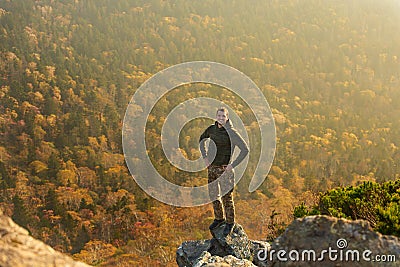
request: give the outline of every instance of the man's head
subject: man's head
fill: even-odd
[[[216,114],[216,119],[219,124],[223,126],[225,125],[229,118],[229,113],[227,109],[228,108],[223,107],[219,107]]]

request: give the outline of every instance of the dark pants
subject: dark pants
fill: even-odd
[[[212,202],[213,206],[215,219],[219,220],[224,219],[224,212],[227,223],[234,223],[235,219],[235,211],[233,199],[234,179],[234,171],[229,171],[225,172],[226,166],[214,166],[212,165],[208,167],[208,184],[209,195],[211,199],[215,199],[217,196],[217,199]],[[220,198],[220,190],[221,188],[224,192],[226,187],[231,189],[224,195]],[[218,179],[222,175],[223,175],[220,180],[216,183],[212,185],[210,183]]]

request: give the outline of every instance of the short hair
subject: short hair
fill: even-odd
[[[227,108],[225,107],[219,107],[217,110],[216,114],[220,111],[225,113],[227,117],[229,116],[229,112]]]

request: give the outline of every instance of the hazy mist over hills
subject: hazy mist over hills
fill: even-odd
[[[183,240],[209,237],[208,226],[212,219],[211,205],[194,208],[175,208],[161,204],[148,196],[136,185],[125,166],[121,140],[122,120],[130,98],[141,84],[160,70],[178,63],[198,60],[219,62],[234,67],[250,77],[264,93],[274,115],[277,132],[277,145],[274,163],[266,180],[257,192],[250,194],[247,190],[251,170],[246,172],[244,182],[239,184],[236,196],[238,219],[250,236],[275,238],[280,227],[291,221],[294,207],[302,202],[313,204],[318,193],[340,186],[355,185],[363,181],[383,182],[398,179],[400,172],[400,30],[400,1],[353,0],[349,1],[296,0],[280,1],[211,0],[199,1],[67,0],[57,1],[0,0],[0,207],[19,224],[27,228],[33,235],[60,251],[74,254],[76,258],[91,264],[116,267],[118,263],[173,265],[176,246]],[[152,113],[146,131],[152,161],[158,163],[158,171],[177,183],[191,186],[205,184],[206,170],[192,175],[173,171],[162,153],[159,135],[166,116],[176,105],[188,99],[202,96],[225,100],[245,118],[252,118],[251,109],[229,91],[200,85],[181,87],[161,100]],[[180,134],[181,148],[191,160],[199,157],[198,136],[210,121],[194,120]],[[246,125],[250,132],[256,125]]]

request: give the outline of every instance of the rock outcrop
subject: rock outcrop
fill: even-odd
[[[183,242],[178,249],[176,259],[179,267],[190,267],[194,266],[198,267],[209,266],[267,266],[265,262],[260,261],[257,257],[258,252],[268,248],[269,244],[265,242],[249,240],[241,225],[235,224],[231,232],[227,237],[222,233],[226,224],[223,224],[211,231],[213,237],[211,240],[189,241]]]
[[[0,266],[3,267],[59,267],[87,267],[90,265],[75,261],[71,258],[61,253],[56,251],[42,242],[37,240],[30,236],[27,230],[14,223],[11,218],[4,216],[0,209]]]
[[[243,259],[239,259],[231,255],[226,256],[222,258],[223,257],[217,256],[213,256],[208,252],[203,252],[200,257],[194,264],[193,266],[196,267],[210,266],[217,267],[224,267],[228,266],[235,267],[255,267],[255,266],[251,261]]]
[[[351,267],[366,266],[400,266],[400,241],[398,237],[382,235],[373,231],[368,222],[361,220],[354,221],[325,216],[309,216],[292,222],[281,236],[270,245],[266,242],[249,240],[242,227],[236,223],[231,234],[225,237],[222,233],[224,225],[212,231],[213,239],[198,241],[185,241],[177,250],[177,262],[179,267],[242,266],[272,266],[276,267],[283,266],[347,266]]]
[[[293,221],[281,236],[276,239],[272,244],[268,259],[271,266],[355,266],[400,266],[400,242],[399,238],[392,236],[385,236],[373,231],[368,222],[363,220],[358,220],[354,221],[324,216],[311,216]],[[285,255],[278,256],[278,250],[285,251]],[[270,253],[274,250],[274,254]]]

